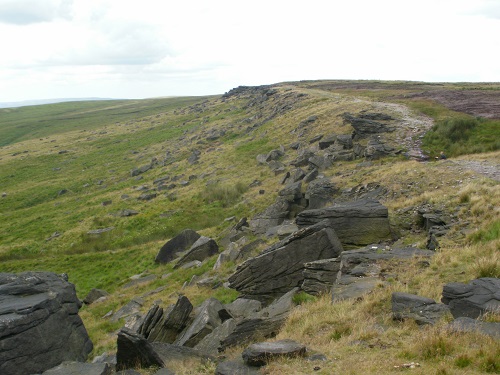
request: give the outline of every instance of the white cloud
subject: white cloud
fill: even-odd
[[[471,80],[500,81],[499,51],[500,35],[499,2],[490,0],[426,0],[414,1],[378,0],[350,0],[273,1],[255,0],[249,3],[225,0],[204,1],[200,0],[171,1],[149,0],[136,1],[118,0],[0,0],[0,33],[3,37],[0,55],[0,101],[66,96],[93,96],[136,97],[161,95],[221,93],[241,84],[263,84],[289,80],[340,78],[351,79],[397,79],[447,81],[467,81]]]
[[[72,0],[0,0],[0,22],[11,24],[24,25],[43,22],[49,22],[58,18],[68,18],[70,15],[70,11]]]

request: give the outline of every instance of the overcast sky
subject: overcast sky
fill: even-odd
[[[500,0],[265,0],[242,1],[229,0],[0,0],[0,102],[37,99],[86,97],[139,98],[160,96],[221,94],[239,85],[256,85],[295,80],[326,79],[370,79],[436,81],[500,81]]]

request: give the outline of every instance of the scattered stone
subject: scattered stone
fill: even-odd
[[[338,194],[339,190],[330,180],[325,178],[320,178],[322,179],[317,179],[310,182],[306,190],[305,197],[308,203],[308,209],[319,209],[324,207],[333,203],[334,197]]]
[[[53,233],[50,237],[46,238],[45,242],[46,240],[47,242],[52,240],[62,235],[61,234],[61,233],[57,231]]]
[[[336,140],[336,135],[328,135],[330,136],[323,137],[319,142],[319,146],[320,150],[322,150],[326,149],[334,144]]]
[[[161,309],[158,305],[154,305],[148,312],[146,316],[137,331],[144,336],[150,341],[173,343],[177,337],[188,324],[190,315],[193,309],[192,305],[188,298],[180,295],[175,305],[171,305],[165,309]]]
[[[169,262],[176,258],[179,254],[185,251],[191,247],[201,236],[195,231],[190,229],[184,229],[181,233],[174,237],[162,246],[155,259],[155,262],[164,264]]]
[[[109,293],[103,290],[93,288],[87,295],[83,300],[83,303],[87,305],[89,305],[93,303],[97,300],[102,297],[108,296],[110,294]]]
[[[393,319],[398,320],[412,319],[419,325],[423,325],[428,324],[433,325],[449,312],[449,309],[446,305],[437,303],[432,299],[402,292],[396,292],[392,294],[392,309]]]
[[[113,315],[111,319],[111,321],[115,322],[123,318],[131,316],[131,315],[139,313],[142,306],[143,306],[144,302],[141,298],[133,298],[132,300],[121,308],[115,313]]]
[[[261,310],[262,306],[261,302],[256,300],[241,298],[239,298],[231,303],[224,306],[226,310],[230,313],[231,316],[235,317],[239,317],[246,318],[256,314],[257,312]]]
[[[146,194],[142,194],[136,199],[144,201],[149,201],[157,197],[157,194],[155,193],[144,193]]]
[[[207,335],[211,333],[216,327],[220,326],[223,322],[231,317],[222,304],[216,298],[209,298],[203,302],[203,304],[199,307],[199,311],[191,325],[183,332],[181,336],[177,338],[174,344],[182,346],[194,347],[196,345]]]
[[[443,286],[443,293],[442,302],[448,305],[454,318],[462,317],[477,318],[487,312],[496,312],[500,311],[500,278],[481,278],[473,280],[467,284],[459,283],[449,283]]]
[[[340,270],[340,258],[331,258],[305,263],[304,266],[304,272],[303,270],[304,281],[301,287],[306,293],[313,295],[319,295],[326,292],[330,292]]]
[[[131,177],[134,177],[144,173],[152,169],[153,165],[152,164],[148,164],[134,169],[131,171]]]
[[[76,295],[74,285],[68,282],[66,277],[47,272],[25,272],[20,274],[0,273],[0,373],[6,375],[29,374],[39,374],[58,365],[64,361],[85,361],[93,347],[82,321],[78,315],[78,310],[82,306]]]
[[[134,216],[138,214],[139,214],[139,212],[135,210],[129,209],[124,209],[114,214],[114,216],[123,217],[127,217]]]
[[[454,332],[475,332],[487,335],[492,337],[497,340],[500,339],[500,322],[485,322],[474,319],[467,317],[459,317],[449,324],[448,328]]]
[[[207,258],[214,255],[218,253],[219,248],[217,244],[213,239],[203,236],[201,236],[191,247],[184,256],[182,256],[174,267],[174,268],[178,268],[184,265],[189,262],[196,260],[201,262]]]
[[[97,229],[88,231],[87,234],[92,235],[98,235],[114,230],[112,229],[116,229],[113,227],[109,227],[107,228]]]
[[[104,201],[100,204],[103,206],[107,206],[112,204],[112,200],[107,200],[105,201]]]
[[[277,358],[284,357],[291,358],[304,356],[306,352],[306,347],[292,340],[282,340],[274,342],[262,342],[251,345],[244,350],[242,354],[243,359],[248,365],[255,366],[263,366]]]

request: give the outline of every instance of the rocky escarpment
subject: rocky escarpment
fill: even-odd
[[[76,295],[74,285],[70,283],[63,277],[52,273],[38,272],[27,272],[16,275],[4,273],[0,274],[0,373],[4,375],[31,374],[40,373],[57,365],[64,361],[85,361],[93,347],[82,321],[78,315],[81,304]]]

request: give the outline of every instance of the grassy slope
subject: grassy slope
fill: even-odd
[[[114,103],[68,103],[28,108],[25,112],[9,112],[8,122],[1,122],[0,133],[11,140],[0,151],[0,190],[8,193],[0,201],[0,271],[45,270],[68,273],[81,298],[93,287],[115,292],[106,304],[84,308],[81,313],[96,345],[95,354],[114,347],[114,338],[109,336],[121,324],[111,324],[100,317],[125,303],[132,297],[165,284],[168,288],[160,294],[147,297],[145,307],[160,297],[165,304],[173,301],[184,282],[205,273],[223,280],[235,265],[228,264],[219,272],[210,271],[215,258],[199,269],[173,272],[171,266],[158,266],[152,261],[158,248],[171,236],[188,226],[218,239],[230,225],[223,218],[252,216],[274,201],[280,179],[255,162],[256,155],[297,140],[297,124],[311,115],[318,115],[318,120],[305,136],[305,141],[320,133],[350,133],[339,116],[345,111],[356,112],[370,107],[370,101],[390,98],[418,88],[394,86],[374,91],[354,91],[369,101],[353,100],[351,89],[324,90],[307,82],[290,91],[308,93],[308,97],[253,131],[247,129],[256,119],[269,117],[281,103],[276,97],[261,105],[247,106],[248,100],[209,98],[164,99]],[[389,190],[385,203],[389,208],[393,227],[401,232],[404,243],[425,244],[425,234],[405,229],[406,209],[422,204],[430,204],[451,213],[467,224],[453,229],[429,268],[422,271],[413,266],[354,308],[348,303],[331,305],[327,297],[305,305],[294,314],[280,336],[299,340],[337,360],[321,366],[325,374],[334,371],[357,373],[360,358],[367,358],[359,372],[388,373],[394,365],[412,360],[422,363],[422,373],[475,373],[494,368],[497,346],[486,339],[466,335],[456,339],[433,328],[421,330],[411,325],[401,325],[390,320],[390,292],[407,291],[439,299],[443,282],[465,281],[499,271],[498,211],[487,207],[499,207],[500,193],[498,184],[466,172],[458,177],[453,166],[441,162],[425,164],[387,158],[367,167],[356,168],[357,162],[340,162],[324,173],[342,188],[377,181]],[[160,195],[150,202],[138,201],[136,187],[143,184],[151,186],[153,179],[165,176],[197,176],[189,185]],[[120,288],[130,276],[146,271],[160,276],[170,274],[167,279],[125,290]],[[224,290],[201,290],[194,287],[183,290],[196,304],[211,295],[227,301],[237,296]],[[285,360],[272,366],[271,373],[311,373],[311,364]],[[133,168],[149,163],[153,157],[163,161],[168,150],[173,155],[172,164],[155,166],[139,180],[129,174]],[[433,103],[426,103],[427,115],[431,105],[436,119],[461,116]],[[440,340],[434,353],[426,353],[415,341],[432,341],[436,336]],[[86,235],[87,230],[115,226],[109,234],[96,239]],[[128,218],[120,218],[110,215],[124,208],[137,209],[141,214]],[[215,141],[206,141],[206,131],[225,128],[227,134]],[[190,165],[186,160],[194,148],[202,151],[199,164]],[[41,128],[32,120],[39,116],[52,125]],[[480,156],[498,164],[499,152]],[[263,182],[258,188],[243,188],[257,178]],[[60,237],[45,241],[55,231],[62,233]],[[280,92],[284,97],[291,92],[284,86]],[[470,348],[471,339],[479,342],[478,347]],[[101,205],[106,199],[113,202],[108,206]],[[58,196],[63,188],[69,192]],[[257,194],[262,188],[267,194]]]

